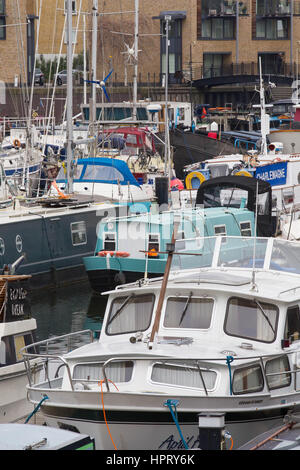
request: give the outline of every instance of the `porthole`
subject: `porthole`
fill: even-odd
[[[16,238],[16,248],[19,253],[23,252],[22,251],[23,246],[22,239],[20,235],[17,235]]]
[[[0,254],[2,257],[5,253],[5,243],[3,239],[4,238],[0,238]]]

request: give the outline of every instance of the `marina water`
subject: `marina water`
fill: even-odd
[[[37,320],[37,341],[42,341],[51,337],[63,335],[78,331],[89,329],[96,331],[101,330],[102,322],[105,310],[107,300],[106,296],[97,295],[92,291],[88,282],[82,282],[82,283],[59,288],[52,290],[48,290],[44,289],[35,291],[31,293],[31,304],[32,316]]]

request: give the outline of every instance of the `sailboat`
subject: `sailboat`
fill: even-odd
[[[75,281],[86,278],[82,258],[93,253],[96,242],[96,229],[98,222],[109,215],[118,216],[120,208],[119,201],[109,196],[109,191],[112,187],[112,178],[106,181],[107,192],[104,197],[93,197],[89,194],[79,194],[74,191],[73,184],[76,172],[80,167],[76,167],[73,150],[72,103],[72,42],[71,38],[72,24],[71,1],[69,3],[67,28],[68,46],[67,120],[67,160],[65,170],[66,187],[64,193],[60,190],[53,179],[47,180],[51,185],[50,189],[54,188],[54,194],[47,193],[41,197],[33,198],[12,198],[12,203],[10,207],[0,212],[0,266],[7,264],[18,254],[26,253],[26,259],[19,268],[19,274],[31,274],[30,283],[32,287],[54,286]],[[135,202],[134,195],[130,194],[128,198],[123,198],[122,203],[134,207]],[[6,186],[5,179],[1,179],[0,185],[4,192]],[[138,192],[142,193],[141,189],[137,187]]]

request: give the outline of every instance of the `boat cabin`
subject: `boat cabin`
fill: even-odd
[[[234,208],[244,207],[255,214],[257,213],[257,236],[273,236],[276,231],[276,217],[272,217],[272,189],[269,183],[263,180],[252,178],[245,176],[233,176],[219,177],[207,180],[202,183],[197,192],[196,205],[208,208],[219,206],[225,208]]]
[[[174,228],[174,221],[179,220],[176,237],[177,244],[183,247],[186,239],[205,236],[227,236],[232,235],[241,236],[252,236],[255,232],[254,212],[246,208],[235,208],[214,207],[207,209],[198,208],[164,212],[155,214],[150,212],[133,216],[106,219],[99,226],[94,256],[84,257],[83,261],[92,288],[96,291],[103,291],[121,283],[130,282],[147,277],[159,276],[163,275],[168,254],[167,247],[171,241]]]

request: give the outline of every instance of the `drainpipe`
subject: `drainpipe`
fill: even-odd
[[[236,64],[240,63],[239,62],[239,0],[237,0],[236,3]]]
[[[294,4],[294,0],[291,0],[290,5],[291,5],[290,20],[291,25],[290,26],[290,55],[291,73],[293,70],[293,29],[294,31],[293,24],[293,20]]]

